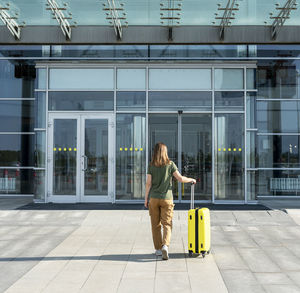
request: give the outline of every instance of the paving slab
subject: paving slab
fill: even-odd
[[[174,215],[172,240],[169,250],[170,260],[163,261],[154,254],[148,210],[139,209],[115,210],[97,205],[98,209],[82,209],[83,205],[79,206],[66,205],[66,209],[59,210],[51,209],[42,210],[36,209],[0,210],[0,266],[5,269],[0,274],[0,292],[16,293],[41,292],[102,292],[114,293],[119,292],[165,292],[196,292],[215,293],[236,292],[241,293],[254,292],[300,292],[300,227],[293,218],[298,216],[295,212],[293,217],[284,211],[259,209],[243,210],[217,209],[211,211],[212,231],[212,253],[205,257],[187,257],[187,210],[175,210]]]

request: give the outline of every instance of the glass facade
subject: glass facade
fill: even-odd
[[[151,158],[155,142],[163,141],[168,147],[169,155],[182,174],[197,179],[195,194],[196,200],[217,202],[222,201],[245,202],[268,196],[300,196],[300,158],[299,154],[300,112],[299,46],[288,45],[209,45],[65,46],[0,46],[0,164],[0,194],[34,194],[36,200],[43,202],[51,201],[51,195],[73,196],[82,193],[90,198],[107,194],[107,201],[143,201],[147,166]],[[189,186],[174,181],[173,188],[174,199],[183,202],[190,199]],[[56,119],[53,126],[50,122],[51,115],[66,115],[65,119]],[[92,61],[84,62],[91,57],[107,58],[107,62]],[[49,153],[53,154],[53,174],[49,172]],[[60,57],[64,62],[58,66],[50,61],[54,57]],[[84,170],[83,189],[78,188],[80,178],[79,173]],[[62,58],[81,58],[80,62],[68,62]],[[112,114],[112,121],[103,119],[105,113]],[[92,119],[77,115],[94,114]],[[114,58],[123,59],[120,63],[111,62]],[[151,61],[160,59],[160,65]],[[37,57],[46,59],[39,63]],[[50,133],[49,127],[53,127],[54,131]],[[78,121],[85,118],[84,123]]]

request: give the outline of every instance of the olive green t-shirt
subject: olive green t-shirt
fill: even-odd
[[[148,175],[149,173],[152,177],[152,183],[151,188],[149,194],[149,198],[169,199],[173,199],[172,188],[172,177],[173,173],[177,170],[177,167],[173,161],[171,161],[169,165],[167,165],[159,167],[149,165],[147,173]]]

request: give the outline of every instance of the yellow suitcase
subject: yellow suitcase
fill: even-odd
[[[210,252],[211,233],[210,232],[210,213],[208,208],[194,208],[194,183],[191,188],[191,207],[188,213],[188,246],[189,256],[192,256],[194,254],[202,254],[203,257]]]

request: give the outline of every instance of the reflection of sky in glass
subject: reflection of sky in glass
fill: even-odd
[[[279,3],[281,7],[286,0],[244,0],[238,2],[240,9],[236,13],[236,18],[232,22],[233,25],[264,25],[264,21],[271,25],[272,21],[269,17],[269,13],[278,14],[278,10],[275,9],[275,3]],[[217,12],[217,4],[220,3],[222,7],[226,6],[227,0],[185,0],[181,2],[182,4],[182,12],[176,11],[176,13],[181,13],[180,18],[181,25],[211,25]],[[127,19],[129,25],[160,25],[160,3],[169,3],[165,0],[123,0],[125,10]],[[10,12],[13,16],[17,12],[19,16],[19,22],[25,21],[27,25],[57,25],[56,20],[52,19],[51,12],[47,10],[45,5],[46,1],[42,0],[13,0],[9,2],[11,7]],[[102,3],[106,3],[106,1],[85,0],[70,0],[66,1],[56,0],[61,6],[62,2],[68,2],[68,12],[71,12],[73,18],[70,22],[75,21],[80,25],[108,25],[108,21],[105,13],[102,9]],[[296,25],[300,23],[299,13],[299,9],[291,12],[291,18],[285,22],[288,25]],[[222,16],[223,12],[221,10],[218,16]],[[4,0],[0,4],[5,5]],[[215,23],[219,24],[220,20]]]
[[[257,122],[258,128],[260,132],[276,132],[274,133],[283,132],[300,132],[300,122],[299,120],[300,102],[288,101],[275,102],[271,101],[266,102],[262,101],[257,101]]]

